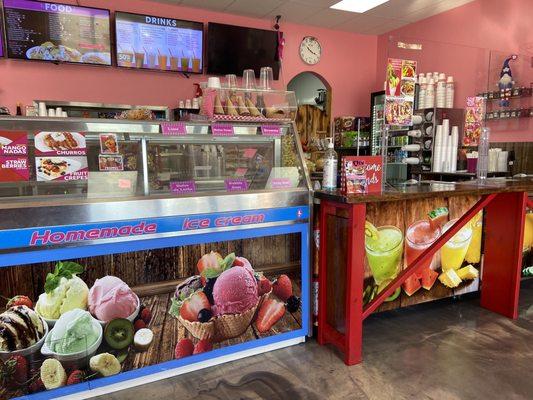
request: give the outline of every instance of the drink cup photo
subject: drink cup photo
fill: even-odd
[[[406,261],[407,265],[411,265],[419,256],[437,240],[441,233],[440,228],[431,226],[430,222],[426,220],[422,220],[412,223],[407,229],[405,239],[405,243]],[[430,259],[424,263],[423,269],[431,267],[432,259]]]
[[[458,270],[461,266],[464,260],[472,238],[472,227],[468,224],[467,224],[441,248],[441,264],[443,272],[444,272],[450,269]],[[448,222],[443,229],[444,232],[451,228],[459,219],[455,219]]]
[[[399,274],[403,250],[403,245],[404,241],[402,231],[394,226],[382,226],[377,228],[372,236],[367,235],[365,238],[365,247],[367,259],[375,282],[378,286],[394,279]]]
[[[163,70],[167,70],[167,55],[165,54],[159,54],[158,57],[158,64],[160,69]]]
[[[145,53],[143,52],[135,52],[135,66],[138,68],[143,68],[144,64]]]
[[[149,68],[154,68],[156,63],[156,54],[154,53],[149,53],[148,56],[148,64]]]
[[[201,72],[200,65],[201,60],[198,58],[193,58],[192,61],[192,68],[193,72],[197,73]]]
[[[190,59],[187,57],[182,57],[181,60],[181,70],[186,72],[189,71],[189,63]]]
[[[174,71],[178,71],[179,69],[178,64],[179,66],[179,57],[171,56],[170,59],[170,69]]]

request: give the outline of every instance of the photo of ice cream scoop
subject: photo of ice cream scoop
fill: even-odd
[[[31,348],[41,344],[45,336],[48,331],[48,327],[41,317],[32,309],[24,305],[19,305],[8,309],[0,315],[0,358],[11,355],[15,352]],[[35,347],[35,352],[39,349]]]
[[[62,315],[56,323],[54,327],[50,332],[45,341],[42,351],[44,355],[48,355],[49,352],[66,355],[78,353],[86,354],[96,344],[102,340],[102,330],[100,324],[86,311],[78,309],[74,309]]]
[[[242,313],[257,305],[259,300],[257,281],[253,274],[253,270],[245,267],[233,267],[223,272],[217,279],[213,287],[213,297],[214,301],[213,310],[215,315],[232,314],[237,314]]]
[[[131,289],[128,285],[119,278],[114,276],[107,276],[96,280],[89,292],[88,303],[90,313],[103,324],[117,318],[125,318],[133,322],[139,312],[140,306],[140,302],[138,297]]]
[[[35,309],[38,314],[43,317],[51,328],[60,316],[69,311],[76,309],[87,310],[89,289],[85,282],[76,275],[83,273],[84,267],[76,263],[70,262],[58,262],[53,272],[48,274],[45,283],[45,292],[40,295],[36,304]]]

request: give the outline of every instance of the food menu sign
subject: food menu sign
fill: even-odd
[[[28,150],[27,132],[0,132],[0,182],[6,182],[29,181]]]
[[[478,146],[479,138],[481,134],[482,124],[484,116],[484,97],[467,97],[465,112],[465,125],[463,141],[463,146]]]
[[[389,58],[387,65],[386,88],[385,113],[385,120],[387,125],[400,126],[408,126],[412,124],[412,120],[414,105],[415,83],[416,69],[417,65],[416,61]]]
[[[346,194],[369,193],[381,192],[382,188],[382,176],[383,172],[382,163],[382,157],[378,156],[347,156],[342,158],[342,164],[341,177],[342,189]]]
[[[6,24],[7,54],[9,58],[107,65],[111,65],[110,20],[110,10],[90,8],[64,4],[23,0],[4,0],[4,17]]]
[[[117,62],[119,66],[131,68],[144,68],[168,71],[176,71],[198,73],[202,73],[203,35],[203,24],[198,22],[186,21],[169,18],[118,12],[116,12],[116,21]]]

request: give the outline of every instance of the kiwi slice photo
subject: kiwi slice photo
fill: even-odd
[[[105,327],[104,336],[105,340],[110,347],[116,350],[124,349],[131,345],[133,341],[134,337],[134,328],[132,323],[128,320],[124,318],[119,318],[110,321]]]

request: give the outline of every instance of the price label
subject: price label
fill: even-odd
[[[234,128],[232,124],[222,123],[214,123],[211,127],[213,137],[214,136],[234,136]]]
[[[162,122],[161,124],[162,134],[165,136],[183,136],[187,134],[186,126],[184,122],[183,122],[177,121],[179,122]]]
[[[261,132],[263,136],[281,136],[281,127],[277,125],[262,125],[261,128]]]

